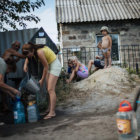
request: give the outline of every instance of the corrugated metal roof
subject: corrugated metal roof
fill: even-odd
[[[57,23],[63,23],[82,22],[99,21],[116,20],[135,19],[139,19],[140,17],[140,0],[56,0],[56,17]]]
[[[0,32],[0,57],[3,54],[6,49],[10,48],[12,43],[17,40],[18,41],[20,42],[22,48],[22,45],[28,42],[36,32],[39,29],[35,28],[34,29],[30,29],[18,30],[14,31]],[[17,69],[16,73],[12,73],[8,74],[8,77],[11,78],[18,78],[23,76],[23,60],[20,60],[17,64]]]

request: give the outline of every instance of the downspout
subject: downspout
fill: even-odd
[[[61,54],[60,55],[62,67],[64,66],[63,57],[63,39],[62,26],[63,26],[60,22],[60,50]]]

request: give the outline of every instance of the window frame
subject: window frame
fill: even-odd
[[[120,34],[118,33],[111,33],[108,35],[118,35],[118,53],[119,57],[118,55],[119,60],[115,61],[112,61],[112,64],[117,64],[121,63],[120,52]],[[98,42],[97,41],[97,37],[100,36],[104,36],[100,34],[96,34],[96,41],[95,39],[96,47]],[[97,47],[97,49],[98,49],[98,48]]]

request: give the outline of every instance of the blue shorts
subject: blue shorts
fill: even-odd
[[[100,61],[96,60],[94,62],[95,67],[100,68],[98,69],[103,69],[105,67],[103,66],[102,66]]]

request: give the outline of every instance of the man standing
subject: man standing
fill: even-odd
[[[17,94],[21,93],[17,90],[11,87],[4,83],[4,78],[5,74],[12,72],[15,72],[16,70],[16,65],[14,63],[10,64],[7,65],[4,59],[2,58],[0,58],[0,68],[1,66],[0,71],[0,89],[3,90],[8,93],[10,92],[11,93]]]
[[[13,99],[15,96],[16,95],[20,95],[20,92],[16,89],[6,84],[4,81],[5,74],[7,74],[11,72],[15,72],[16,70],[16,63],[6,64],[5,59],[0,57],[0,68],[1,66],[0,71],[0,94],[2,94],[2,101],[3,107],[3,111],[6,111],[8,108],[6,104],[6,100],[5,97],[6,99],[6,94],[9,94]]]
[[[7,49],[2,56],[4,59],[6,63],[10,64],[14,62],[16,63],[17,62],[21,59],[19,58],[24,58],[26,57],[18,52],[20,48],[20,43],[17,41],[16,41],[13,43],[12,44],[11,48]]]
[[[5,78],[7,73],[8,74],[10,72],[16,72],[16,63],[21,59],[19,58],[24,58],[26,57],[18,52],[20,48],[20,43],[18,41],[14,41],[16,42],[12,43],[11,48],[7,49],[2,56],[2,59],[0,56],[0,68],[1,66],[0,71],[0,92],[2,99],[2,104],[4,113],[5,111],[9,109],[8,108],[6,102],[7,96],[5,95],[9,94],[13,99],[15,97],[14,94],[19,94],[19,91],[9,86],[5,83]]]

